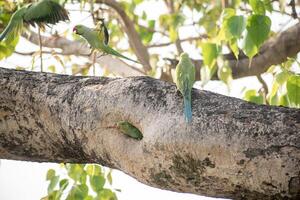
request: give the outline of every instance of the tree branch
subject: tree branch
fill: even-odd
[[[185,42],[189,42],[197,40],[205,39],[208,37],[205,35],[201,36],[191,37],[187,38],[178,40],[181,42],[179,43]],[[148,45],[147,48],[154,48],[167,46],[175,44],[171,42],[167,42],[165,43],[160,43]]]
[[[187,192],[209,196],[239,199],[300,199],[300,132],[299,109],[258,105],[246,102],[238,99],[212,93],[207,91],[193,90],[192,96],[193,121],[189,126],[184,122],[182,96],[177,92],[174,84],[146,77],[138,77],[114,79],[107,78],[71,76],[10,70],[0,67],[0,158],[46,162],[97,163],[122,170],[142,182],[152,186],[179,192]],[[143,133],[144,138],[140,141],[127,137],[115,129],[106,127],[111,127],[121,120],[129,121]]]
[[[152,69],[150,63],[150,57],[147,49],[140,39],[139,35],[135,29],[134,24],[132,21],[125,12],[124,10],[118,2],[114,0],[96,0],[96,3],[102,3],[110,7],[116,11],[119,15],[124,23],[123,27],[129,39],[129,43],[136,55],[137,55],[138,59],[142,64],[145,72],[147,72],[151,70]]]

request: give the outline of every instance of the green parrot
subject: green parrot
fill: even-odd
[[[36,23],[39,27],[43,27],[48,24],[55,24],[60,21],[64,21],[69,20],[68,13],[66,10],[57,3],[51,0],[41,0],[41,1],[33,3],[28,4],[24,6],[15,12],[12,16],[7,26],[4,30],[0,35],[0,42],[5,38],[8,42],[11,41],[22,33],[23,24],[29,24],[35,27]]]
[[[181,93],[183,95],[184,101],[184,111],[185,121],[189,124],[192,120],[191,98],[191,93],[193,85],[195,81],[195,68],[187,53],[182,53],[180,56],[179,62],[176,67],[176,72],[175,81],[177,88]]]
[[[144,137],[143,136],[139,129],[138,129],[130,123],[126,121],[121,121],[117,123],[117,128],[123,133],[135,139],[140,140]]]
[[[138,63],[140,63],[127,57],[118,52],[112,48],[108,45],[109,37],[109,35],[106,27],[102,19],[99,26],[98,26],[94,29],[89,28],[83,25],[77,25],[73,28],[73,32],[83,37],[90,45],[92,49],[92,53],[95,49],[96,50],[103,53],[104,54],[108,54],[112,55],[129,60],[133,62]]]

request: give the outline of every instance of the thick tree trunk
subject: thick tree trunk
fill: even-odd
[[[175,85],[147,77],[117,78],[81,77],[11,70],[0,68],[0,158],[46,162],[63,162],[96,163],[122,170],[142,182],[155,187],[181,192],[187,192],[209,196],[239,199],[300,199],[300,109],[257,105],[234,98],[224,96],[205,91],[193,90],[192,98],[193,122],[188,126],[184,121],[181,95],[177,93]],[[112,127],[120,120],[127,120],[140,129],[144,136],[141,142],[127,137]]]

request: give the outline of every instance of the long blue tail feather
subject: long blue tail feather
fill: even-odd
[[[185,120],[188,124],[189,123],[192,121],[192,113],[191,104],[191,100],[190,96],[185,96],[184,99],[184,110]]]

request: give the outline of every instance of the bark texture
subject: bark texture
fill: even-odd
[[[62,162],[97,163],[121,170],[146,184],[163,189],[181,192],[186,192],[208,196],[238,199],[300,199],[300,110],[296,109],[258,105],[206,91],[193,90],[192,97],[193,120],[190,125],[185,124],[183,114],[183,101],[174,84],[146,77],[119,78],[79,77],[72,76],[11,70],[0,68],[0,158],[46,162]],[[110,128],[122,120],[129,121],[142,132],[144,137],[141,141],[126,137],[116,129]]]

